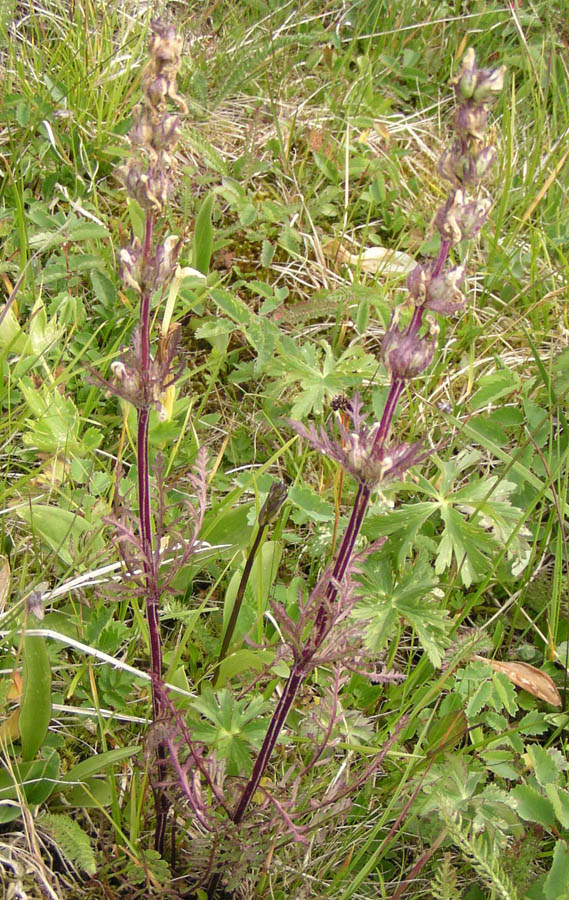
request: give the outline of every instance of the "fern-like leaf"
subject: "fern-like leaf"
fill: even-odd
[[[50,836],[65,860],[75,867],[83,870],[93,876],[96,872],[95,855],[89,838],[76,821],[63,814],[46,814],[41,817],[40,823],[43,828]]]
[[[431,885],[431,891],[433,900],[460,900],[462,893],[457,887],[457,873],[451,862],[451,857],[450,853],[445,853],[442,861],[436,872],[435,879]]]
[[[519,895],[512,881],[501,866],[491,842],[486,832],[475,836],[469,826],[464,824],[461,816],[447,804],[443,802],[439,811],[453,841],[461,851],[486,885],[495,891],[497,895],[505,900],[519,900]]]

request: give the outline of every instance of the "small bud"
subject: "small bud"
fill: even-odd
[[[119,396],[138,407],[142,405],[144,393],[140,379],[136,372],[121,361],[114,361],[111,365],[111,369],[116,387],[116,391]]]
[[[488,118],[488,111],[485,105],[468,102],[457,108],[454,119],[455,130],[460,134],[470,136],[478,140],[482,140],[487,126]]]
[[[467,204],[461,209],[457,219],[458,225],[462,233],[462,239],[471,239],[475,237],[482,227],[487,217],[492,205],[492,201],[485,199],[474,201]]]
[[[462,206],[465,204],[466,200],[464,191],[457,189],[450,193],[446,203],[437,213],[435,217],[435,225],[444,239],[449,240],[454,244],[459,243],[462,239],[462,233],[457,221],[457,217]]]
[[[411,272],[408,277],[406,282],[409,292],[417,305],[422,305],[426,298],[427,286],[431,275],[432,267],[431,263],[417,265]]]
[[[155,150],[159,151],[173,147],[179,137],[180,129],[180,119],[175,115],[166,115],[159,125],[154,129],[152,141],[152,145]]]
[[[497,69],[491,70],[479,70],[475,89],[472,96],[475,102],[487,102],[493,99],[493,95],[498,93],[502,90],[504,82],[504,76],[507,68],[503,65]]]
[[[161,105],[169,94],[170,86],[169,80],[163,75],[159,75],[147,83],[145,87],[145,94],[152,106],[157,107]]]
[[[178,236],[170,235],[157,248],[154,259],[155,279],[157,285],[162,284],[168,280],[176,263],[177,257],[182,244]]]
[[[473,48],[469,48],[463,58],[462,68],[455,78],[451,79],[451,84],[454,84],[457,97],[467,100],[472,100],[476,103],[487,103],[493,99],[493,95],[499,93],[503,87],[506,66],[502,66],[497,69],[478,69]]]
[[[137,293],[141,293],[141,280],[140,261],[141,251],[140,244],[136,238],[129,248],[124,248],[120,250],[118,256],[120,276],[126,286],[134,289]]]
[[[449,315],[459,310],[464,306],[466,299],[459,288],[465,277],[465,266],[459,266],[439,275],[428,283],[425,307],[442,315]]]
[[[36,589],[32,590],[25,598],[26,610],[28,614],[33,616],[40,621],[44,619],[45,612],[44,608],[43,595],[48,587],[48,582],[43,582],[37,585]]]
[[[271,486],[259,514],[258,521],[259,527],[263,528],[275,521],[287,496],[288,490],[286,484],[282,481],[275,481]]]
[[[417,334],[410,334],[406,331],[400,331],[397,326],[398,314],[394,313],[389,327],[382,342],[381,353],[383,362],[391,376],[398,379],[409,379],[419,374],[427,368],[432,361],[439,327],[429,318],[430,333],[431,337],[422,338]]]
[[[475,158],[475,166],[478,179],[484,178],[495,162],[497,154],[496,149],[492,146],[487,146],[482,149]]]
[[[474,48],[468,48],[463,58],[462,68],[458,74],[451,80],[451,84],[455,84],[455,89],[458,96],[464,99],[470,99],[473,95],[477,81],[477,71],[475,53]]]

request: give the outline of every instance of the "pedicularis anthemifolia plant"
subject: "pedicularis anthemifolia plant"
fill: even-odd
[[[183,42],[173,27],[157,21],[152,23],[149,47],[150,60],[143,76],[143,99],[134,112],[130,138],[134,153],[118,173],[128,193],[144,211],[144,230],[141,242],[136,236],[119,254],[120,272],[125,285],[139,295],[139,320],[133,334],[132,347],[123,353],[121,360],[112,364],[113,382],[103,382],[109,390],[137,409],[137,435],[138,527],[132,527],[125,503],[114,522],[127,569],[142,590],[146,603],[153,685],[152,704],[154,721],[162,716],[162,695],[158,689],[162,678],[162,649],[159,618],[160,603],[175,575],[191,556],[205,507],[205,461],[202,454],[198,460],[197,475],[189,477],[197,496],[196,506],[184,509],[185,516],[169,521],[161,478],[161,460],[157,458],[153,467],[159,483],[159,500],[154,516],[151,505],[151,476],[148,441],[150,413],[154,408],[163,420],[172,408],[175,383],[182,373],[184,363],[177,360],[179,326],[169,324],[170,311],[165,312],[155,354],[151,350],[151,310],[154,296],[161,297],[173,273],[182,244],[176,236],[164,237],[160,225],[164,210],[172,191],[175,176],[173,150],[179,136],[180,119],[169,111],[169,101],[174,101],[183,113],[188,110],[176,89]],[[162,853],[168,802],[165,792],[159,786],[155,790],[156,822],[155,846]],[[161,565],[165,548],[166,531],[170,548],[175,547],[177,557],[164,575]],[[192,520],[195,526],[190,540],[177,530],[183,518]],[[164,744],[159,742],[156,749],[159,758],[165,758]],[[142,562],[142,576],[136,575]]]
[[[162,684],[161,645],[158,612],[165,585],[160,579],[160,540],[164,515],[151,516],[148,434],[149,411],[154,407],[161,413],[181,367],[175,365],[177,330],[164,327],[154,357],[150,345],[150,308],[155,289],[170,277],[181,243],[172,237],[154,245],[155,222],[162,213],[172,185],[172,148],[178,133],[178,118],[167,111],[168,98],[185,108],[176,91],[176,77],[180,64],[181,42],[173,29],[155,22],[150,43],[151,62],[144,79],[144,99],[136,114],[130,140],[138,152],[120,172],[128,190],[146,212],[143,243],[136,240],[119,254],[123,280],[140,295],[140,322],[134,333],[133,347],[114,367],[114,392],[136,406],[138,415],[137,455],[139,498],[138,536],[125,522],[119,524],[119,537],[141,553],[150,637],[154,717],[170,720],[157,739],[162,781],[155,791],[157,820],[156,847],[162,851],[167,808],[167,757],[190,810],[189,832],[205,867],[195,874],[194,886],[207,883],[209,899],[215,898],[223,871],[228,872],[228,848],[233,844],[232,865],[236,868],[235,846],[245,866],[255,863],[254,839],[260,831],[276,827],[305,842],[306,817],[323,809],[341,808],[345,798],[378,768],[405,723],[403,718],[376,758],[349,784],[336,784],[319,802],[293,799],[302,798],[301,781],[313,771],[331,736],[344,670],[370,671],[376,680],[388,682],[400,677],[384,670],[378,673],[365,650],[361,625],[351,615],[357,598],[353,576],[367,554],[355,554],[355,545],[373,492],[427,456],[420,443],[390,442],[393,415],[403,388],[431,364],[438,330],[431,313],[448,316],[461,310],[467,300],[461,290],[466,267],[449,264],[452,248],[478,234],[489,212],[491,201],[470,196],[493,164],[495,150],[483,144],[489,104],[502,87],[504,70],[478,70],[473,49],[467,51],[460,74],[453,81],[458,102],[455,117],[456,140],[440,161],[440,174],[452,183],[447,199],[434,220],[442,240],[437,260],[417,265],[406,282],[413,309],[408,327],[400,328],[400,309],[394,312],[380,351],[390,378],[390,388],[380,423],[367,425],[357,394],[349,405],[351,428],[338,421],[338,436],[293,422],[295,431],[355,478],[358,486],[349,522],[336,557],[293,618],[279,602],[272,605],[283,641],[276,658],[289,660],[289,674],[267,726],[258,718],[268,705],[250,692],[259,679],[234,698],[226,687],[215,696],[209,688],[194,705],[194,721],[176,707]],[[293,777],[268,791],[263,777],[300,686],[318,665],[335,669],[332,711],[321,745]],[[229,761],[204,738],[201,722],[218,714],[226,729],[236,720],[257,751],[247,774],[247,753]],[[283,488],[277,485],[258,522],[260,534],[284,501]],[[225,634],[219,658],[212,666],[214,684],[231,638],[236,612]],[[199,497],[194,515],[198,528],[204,503],[203,479],[193,479]],[[193,538],[183,549],[183,562],[192,548]],[[259,799],[252,814],[248,811],[253,798]]]

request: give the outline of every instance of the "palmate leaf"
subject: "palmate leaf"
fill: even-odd
[[[191,723],[192,737],[197,740],[203,741],[226,760],[228,775],[248,775],[251,768],[251,749],[259,750],[266,731],[267,723],[261,716],[270,707],[259,695],[249,699],[237,700],[231,691],[225,689],[215,692],[209,687],[205,687],[201,696],[191,703],[192,710],[202,715],[201,719],[194,718]]]
[[[413,628],[422,647],[435,667],[440,667],[443,653],[448,645],[447,634],[450,624],[447,612],[439,607],[434,593],[438,580],[432,569],[425,560],[420,558],[396,582],[389,567],[380,562],[367,564],[362,581],[362,598],[355,607],[353,615],[358,619],[367,621],[365,636],[366,646],[374,653],[378,653],[385,647],[401,620]]]
[[[269,374],[276,376],[287,385],[300,384],[300,393],[292,407],[291,416],[295,419],[302,419],[312,412],[321,413],[326,400],[345,390],[359,385],[363,376],[371,377],[377,366],[376,358],[364,353],[359,346],[347,348],[337,360],[330,346],[325,340],[318,345],[309,344],[299,347],[290,339],[282,338],[280,356],[265,368]]]
[[[519,574],[527,564],[531,548],[527,539],[527,532],[519,527],[523,514],[509,499],[515,488],[512,482],[500,481],[496,476],[482,477],[471,473],[465,483],[466,473],[477,464],[479,453],[465,451],[445,461],[433,456],[433,460],[441,471],[439,479],[431,483],[419,474],[413,491],[426,498],[420,502],[401,505],[398,509],[379,516],[369,516],[364,532],[371,539],[388,536],[385,551],[393,554],[399,567],[411,556],[420,536],[434,540],[434,530],[443,524],[442,534],[436,551],[435,572],[441,574],[454,566],[463,584],[468,587],[486,576],[498,551],[505,547],[514,574]]]

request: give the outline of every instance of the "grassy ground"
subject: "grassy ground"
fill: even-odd
[[[249,634],[223,678],[238,693],[260,666],[257,645],[278,643],[269,601],[295,606],[300,585],[311,586],[332,555],[353,500],[355,485],[293,435],[288,418],[319,424],[330,420],[332,398],[359,389],[370,412],[380,414],[388,383],[378,350],[394,305],[404,300],[404,282],[392,263],[368,272],[369,248],[387,248],[421,258],[437,252],[431,219],[447,194],[437,163],[450,138],[454,97],[447,83],[470,45],[482,66],[508,66],[506,85],[491,113],[490,135],[499,159],[484,193],[495,201],[487,225],[467,256],[468,306],[461,315],[443,320],[434,364],[401,400],[394,432],[406,440],[424,439],[433,456],[374,501],[364,531],[366,541],[387,537],[378,562],[372,648],[406,680],[384,688],[355,673],[344,676],[334,717],[330,710],[331,669],[318,668],[301,694],[264,785],[302,794],[306,844],[278,826],[255,840],[252,830],[227,860],[228,889],[239,898],[528,898],[554,900],[569,897],[569,803],[565,680],[567,672],[567,289],[569,230],[567,195],[569,104],[567,5],[563,2],[252,2],[174,3],[151,10],[139,2],[2,2],[0,6],[0,179],[0,290],[13,303],[0,327],[2,497],[0,523],[1,665],[0,871],[7,897],[195,896],[195,875],[206,851],[187,807],[170,784],[177,824],[175,865],[154,855],[148,633],[140,591],[123,577],[111,515],[115,501],[136,508],[135,414],[86,378],[90,367],[108,376],[137,319],[137,298],[117,278],[117,254],[142,221],[114,174],[127,155],[131,111],[139,96],[151,15],[168,14],[186,38],[179,88],[189,107],[176,153],[179,181],[164,233],[185,234],[181,265],[208,260],[207,278],[187,277],[179,287],[173,318],[181,323],[186,363],[169,419],[150,421],[151,458],[161,457],[168,503],[179,514],[192,491],[188,478],[200,447],[208,448],[208,504],[199,551],[177,575],[161,611],[166,679],[187,703],[209,678],[262,500],[275,476],[292,486],[246,599],[237,635]],[[405,714],[410,722],[381,765],[343,807],[311,813],[307,805],[343,779],[355,779]],[[300,789],[290,771],[329,727],[330,744]],[[261,679],[259,689],[270,707],[278,694],[282,672]],[[560,690],[562,706],[548,703],[546,673]],[[47,735],[39,721],[51,701]]]

